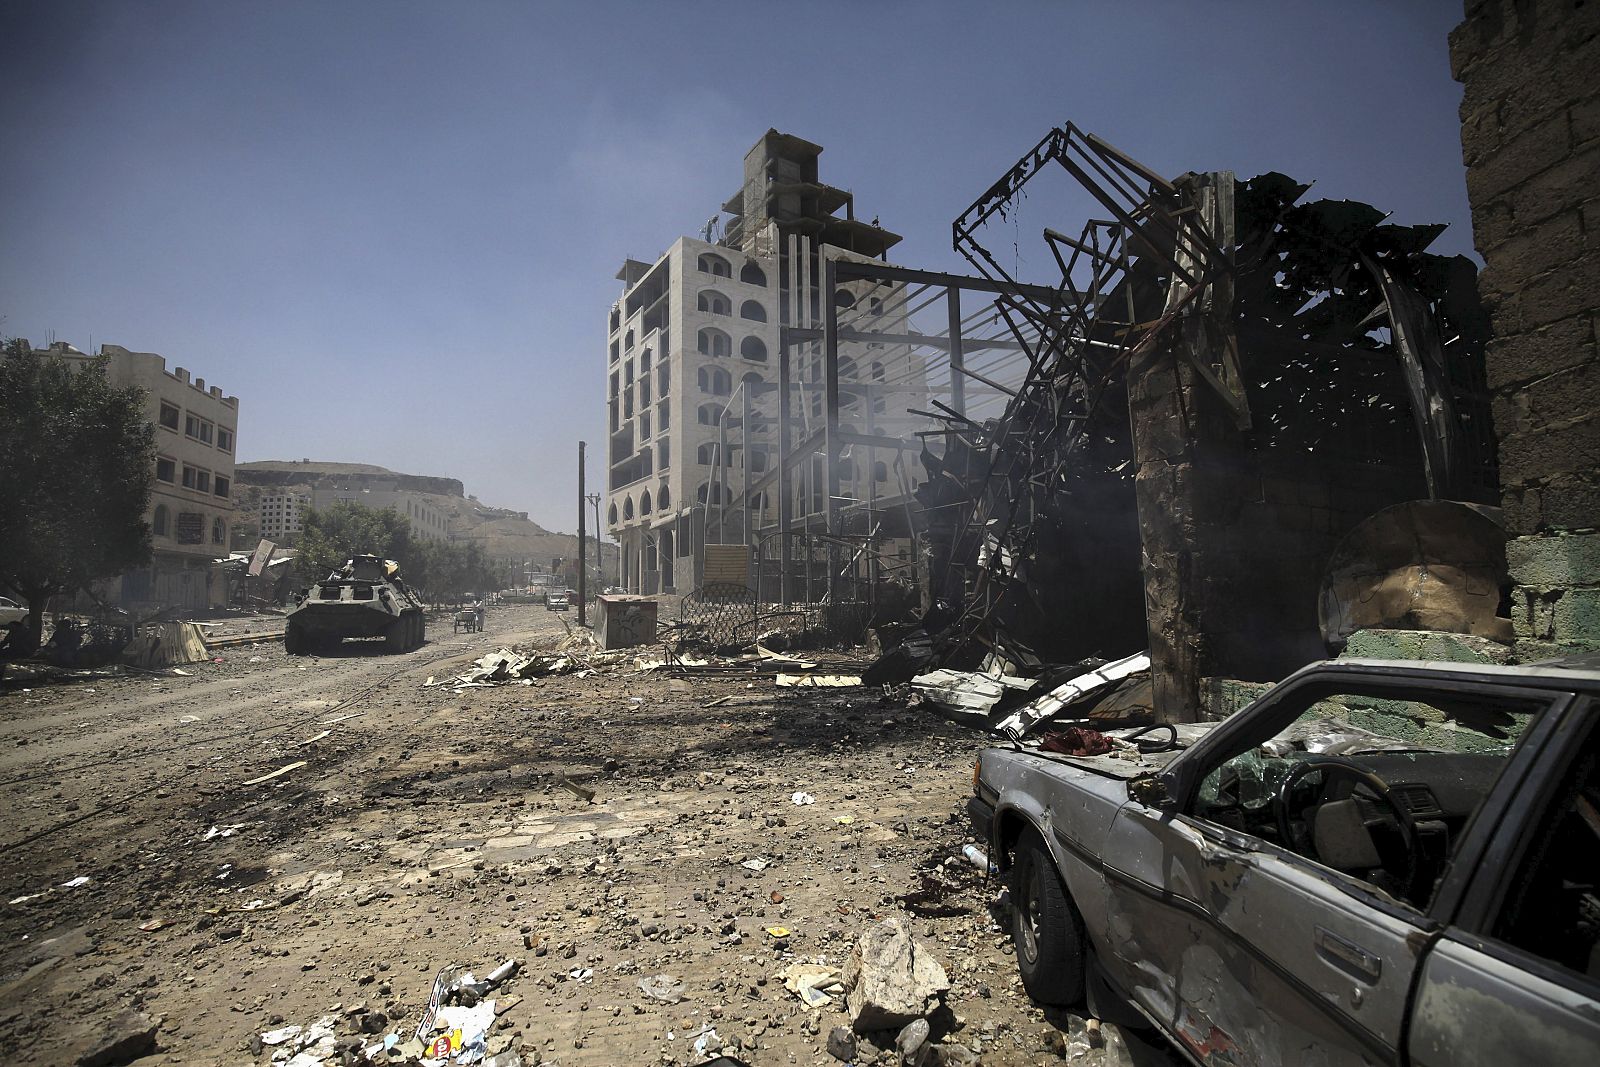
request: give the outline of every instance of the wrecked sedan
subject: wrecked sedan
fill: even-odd
[[[1600,1058],[1600,671],[1352,661],[1306,667],[1221,723],[1111,732],[1108,752],[1075,756],[1047,750],[1106,748],[1107,738],[1092,732],[984,750],[969,810],[1011,888],[1016,956],[1025,988],[1042,1003],[1088,1002],[1104,1016],[1160,1028],[1196,1064],[1593,1065]]]

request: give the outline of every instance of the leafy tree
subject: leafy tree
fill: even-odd
[[[298,566],[302,579],[308,583],[321,580],[353,556],[367,554],[395,560],[401,564],[403,576],[413,552],[409,521],[392,508],[374,509],[353,501],[336,501],[325,509],[307,510],[301,534]]]
[[[30,652],[41,641],[43,609],[51,596],[80,589],[147,564],[151,557],[151,530],[145,518],[154,477],[155,430],[146,413],[144,389],[115,387],[108,378],[109,359],[103,356],[79,362],[35,353],[25,341],[13,338],[0,346],[0,585],[26,602],[29,612],[23,646]]]

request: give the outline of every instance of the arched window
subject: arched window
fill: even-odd
[[[634,506],[631,498],[625,498],[623,505],[623,516],[624,520],[631,520],[634,516]]]
[[[840,308],[850,308],[855,305],[856,299],[854,295],[848,291],[843,289],[839,289],[835,291],[834,300],[835,305]]]
[[[883,304],[881,299],[877,297],[871,297],[869,303],[870,313],[874,315],[881,315],[883,312]]]
[[[740,380],[747,386],[761,386],[764,382],[762,376],[756,372],[753,371],[745,373]]]
[[[729,356],[731,352],[731,338],[723,331],[713,328],[703,328],[698,333],[698,351],[702,354],[710,356]]]
[[[713,404],[702,404],[697,411],[697,420],[699,424],[704,425],[715,426],[719,424],[722,406]]]
[[[845,357],[838,360],[838,374],[841,379],[855,379],[857,375],[857,366],[854,360],[848,357]]]
[[[664,511],[670,508],[671,504],[671,499],[669,486],[665,483],[661,483],[657,496],[657,500],[659,508]]]
[[[843,482],[850,482],[855,480],[857,476],[857,469],[854,459],[845,457],[838,460],[838,473],[839,479]]]
[[[732,379],[729,372],[720,368],[703,367],[698,370],[698,383],[701,391],[715,396],[730,396],[732,391]]]
[[[886,482],[888,479],[888,468],[886,463],[882,461],[876,461],[874,464],[874,479],[878,482]]]
[[[765,449],[759,446],[753,446],[749,459],[749,468],[752,473],[761,473],[767,469],[767,453]]]
[[[767,358],[767,349],[763,340],[755,336],[748,336],[742,339],[740,350],[742,357],[749,360],[765,362]]]
[[[721,315],[730,315],[732,311],[732,304],[730,298],[717,290],[701,290],[698,296],[698,309],[702,312]]]
[[[698,257],[698,271],[720,277],[732,277],[731,267],[728,261],[720,256],[706,252]]]
[[[697,449],[697,462],[702,465],[715,465],[717,461],[716,454],[717,444],[712,442],[707,442],[699,445]]]
[[[762,304],[755,300],[747,300],[742,303],[740,310],[740,315],[743,319],[761,322],[767,322],[767,314]]]
[[[167,536],[169,529],[169,509],[164,505],[158,505],[155,509],[153,519],[153,533],[158,536]]]
[[[641,354],[640,358],[639,369],[641,377],[647,374],[652,365],[652,350],[646,347]]]
[[[650,492],[647,488],[641,495],[639,509],[641,515],[648,515],[651,511],[652,501]]]
[[[608,509],[608,520],[609,524],[614,525],[618,522],[618,512],[615,503],[612,503]]]
[[[870,366],[870,373],[873,380],[878,381],[884,380],[885,376],[885,370],[882,362],[873,362]]]
[[[764,272],[754,261],[748,261],[741,267],[740,280],[745,283],[765,287],[767,282]]]
[[[630,350],[634,347],[635,341],[634,331],[630,329],[625,333],[624,346],[625,350]]]
[[[697,490],[697,498],[701,504],[722,504],[727,494],[726,487],[719,483],[708,481],[701,483]]]
[[[212,525],[212,544],[222,545],[226,539],[226,526],[224,522],[221,518],[215,518]]]

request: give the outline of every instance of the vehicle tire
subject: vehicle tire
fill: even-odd
[[[1012,933],[1020,975],[1030,997],[1038,1003],[1050,1005],[1076,1005],[1083,999],[1086,961],[1082,918],[1068,896],[1043,839],[1035,828],[1026,827],[1017,841],[1011,873]]]
[[[393,621],[385,633],[385,650],[391,653],[402,652],[406,651],[406,645],[409,634],[409,621],[402,615]]]

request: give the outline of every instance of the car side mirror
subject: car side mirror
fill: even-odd
[[[1165,779],[1161,775],[1151,774],[1132,779],[1128,786],[1130,796],[1141,804],[1168,813],[1175,812],[1177,808],[1177,801],[1170,793]]]

